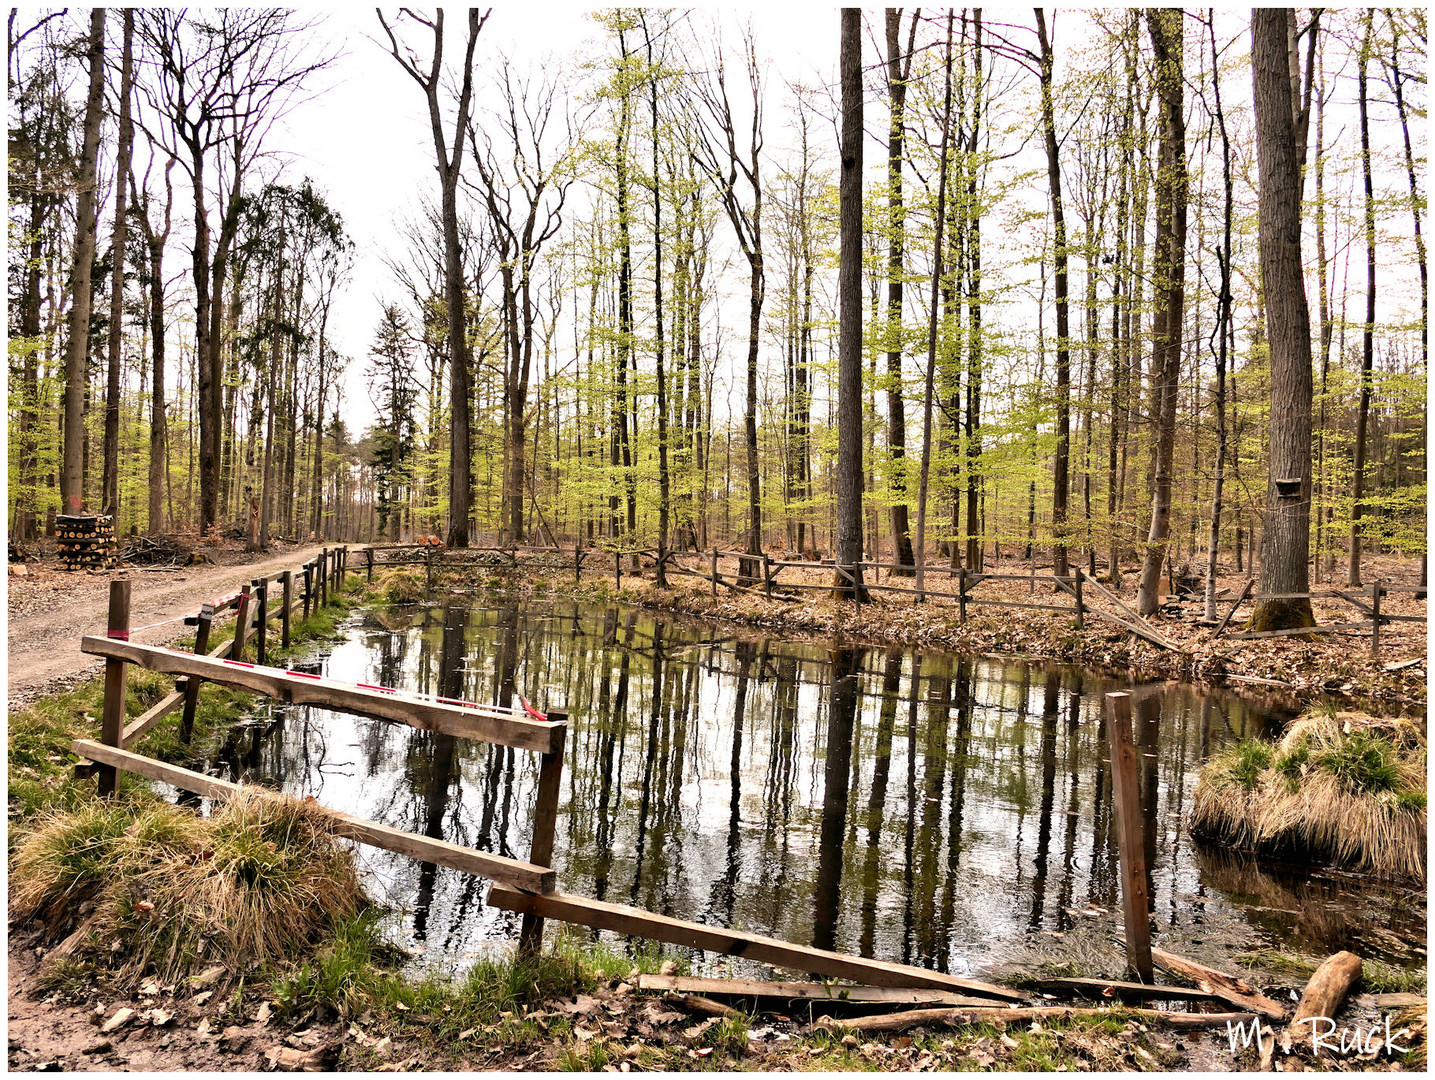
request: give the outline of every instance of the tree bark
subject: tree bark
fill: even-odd
[[[1349,539],[1349,561],[1347,586],[1361,587],[1361,545],[1360,524],[1362,519],[1370,403],[1373,377],[1373,342],[1376,296],[1375,218],[1368,110],[1368,83],[1367,72],[1373,28],[1373,8],[1365,11],[1365,33],[1358,51],[1357,74],[1362,172],[1364,187],[1364,236],[1366,247],[1366,316],[1363,329],[1361,379],[1354,448],[1351,521]]]
[[[905,568],[914,564],[907,500],[905,411],[902,384],[903,335],[902,330],[905,226],[902,179],[905,132],[905,101],[918,19],[914,12],[905,53],[900,42],[902,9],[888,8],[885,13],[887,85],[890,99],[890,118],[887,161],[889,234],[887,309],[887,383],[890,506],[889,517],[893,540],[893,562]],[[895,573],[908,576],[911,571],[901,570]]]
[[[114,516],[118,528],[120,367],[124,308],[124,271],[126,247],[128,178],[131,166],[134,127],[131,114],[131,98],[133,82],[133,49],[134,11],[126,8],[123,12],[123,34],[114,218],[111,243],[112,257],[111,301],[108,332],[107,389],[104,428],[104,446],[101,501],[105,513]]]
[[[1300,177],[1292,112],[1287,43],[1287,9],[1253,9],[1252,55],[1259,180],[1259,253],[1270,350],[1270,467],[1259,590],[1265,594],[1307,593],[1311,491],[1311,438],[1312,384],[1309,315],[1304,289],[1300,248]],[[1252,617],[1251,629],[1259,631],[1315,625],[1309,599],[1260,601]],[[1294,490],[1281,495],[1276,481],[1293,481]]]
[[[71,305],[66,356],[63,422],[63,459],[61,477],[61,501],[64,514],[78,514],[83,506],[84,455],[84,405],[92,295],[91,282],[96,242],[96,189],[99,134],[103,108],[105,8],[91,10],[87,59],[89,79],[79,170],[76,226],[71,275]]]
[[[1148,27],[1153,48],[1161,123],[1161,156],[1157,177],[1156,236],[1151,267],[1157,307],[1153,322],[1153,371],[1151,398],[1156,427],[1151,525],[1143,561],[1137,608],[1142,616],[1153,614],[1159,604],[1157,587],[1170,533],[1171,486],[1174,457],[1176,404],[1179,385],[1184,304],[1184,251],[1187,209],[1187,177],[1183,107],[1183,28],[1181,12],[1168,9],[1147,9]]]
[[[1057,395],[1056,412],[1057,441],[1054,464],[1052,532],[1053,536],[1053,574],[1063,577],[1068,573],[1067,529],[1070,435],[1070,365],[1068,283],[1068,252],[1062,200],[1059,149],[1054,122],[1052,45],[1047,33],[1044,11],[1039,8],[1035,10],[1040,55],[1041,109],[1054,233],[1054,273],[1055,279]]]
[[[861,75],[861,9],[844,7],[841,11],[840,73],[842,110],[840,150],[841,169],[839,186],[840,248],[839,275],[839,345],[837,403],[838,441],[835,562],[850,578],[839,572],[834,583],[836,593],[861,602],[865,598],[860,565],[862,554],[862,281],[862,171],[863,109]]]

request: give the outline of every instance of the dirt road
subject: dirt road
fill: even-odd
[[[182,617],[197,612],[204,602],[228,596],[252,578],[298,567],[321,552],[318,546],[291,547],[258,561],[228,565],[199,565],[168,573],[147,572],[139,568],[106,574],[72,573],[47,565],[29,564],[27,576],[9,578],[8,689],[12,706],[56,688],[71,685],[100,670],[102,662],[78,652],[82,634],[105,632],[110,578],[127,574],[132,582],[131,609],[132,640],[147,644],[162,644],[193,632],[182,623]]]

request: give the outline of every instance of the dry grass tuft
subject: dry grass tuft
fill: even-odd
[[[38,916],[56,932],[84,905],[90,913],[75,951],[114,967],[118,982],[129,982],[148,972],[170,982],[201,966],[218,963],[234,972],[298,956],[340,921],[352,918],[366,906],[350,853],[325,830],[322,811],[311,805],[257,790],[218,807],[209,819],[165,803],[90,802],[72,812],[54,814],[31,832],[16,850],[11,875],[11,914],[19,920]]]
[[[1295,721],[1278,744],[1246,741],[1213,757],[1203,769],[1190,817],[1192,835],[1263,854],[1304,856],[1380,877],[1426,880],[1426,744],[1422,728],[1408,719],[1372,717],[1357,713],[1320,711]]]

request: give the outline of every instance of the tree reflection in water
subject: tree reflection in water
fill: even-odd
[[[1103,692],[1133,690],[1153,912],[1168,929],[1199,920],[1266,926],[1232,889],[1199,856],[1180,823],[1205,754],[1289,715],[1255,700],[1168,683],[1136,687],[1081,669],[896,649],[831,648],[761,639],[633,610],[566,604],[466,608],[453,604],[366,617],[321,663],[327,675],[500,704],[566,707],[571,717],[554,862],[565,890],[832,948],[959,972],[992,965],[1026,938],[1093,925],[1082,910],[1119,907]],[[298,708],[232,765],[246,774],[397,827],[504,854],[526,855],[538,762],[534,755],[318,710]],[[513,934],[513,919],[485,907],[478,878],[367,851],[363,862],[386,897],[412,914],[410,933],[432,953],[452,958]],[[1404,921],[1423,927],[1423,908],[1378,889],[1342,889],[1315,895],[1337,924]],[[1337,941],[1326,920],[1321,939]]]

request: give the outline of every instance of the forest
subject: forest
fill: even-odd
[[[801,23],[821,63],[809,71],[767,23],[729,12],[617,9],[589,12],[571,54],[545,54],[533,26],[512,52],[493,41],[500,16],[475,9],[336,14],[228,8],[9,12],[9,541],[24,546],[53,531],[56,513],[112,513],[119,534],[230,535],[261,551],[280,538],[396,541],[437,534],[450,546],[537,544],[787,553],[850,565],[865,557],[978,569],[1014,558],[1082,568],[1155,609],[1157,576],[1172,567],[1213,584],[1217,566],[1260,571],[1263,593],[1302,592],[1315,580],[1357,585],[1370,552],[1424,559],[1428,289],[1425,239],[1427,34],[1425,9],[1091,10],[887,9]],[[426,187],[371,252],[373,228],[340,212],[343,195],[310,177],[286,127],[299,115],[341,116],[344,86],[325,82],[345,59],[392,79],[415,119]],[[1309,601],[1272,601],[1261,626],[1308,625]],[[381,263],[375,294],[355,297],[357,263]],[[354,354],[331,314],[364,311]],[[395,132],[363,132],[378,156]]]

